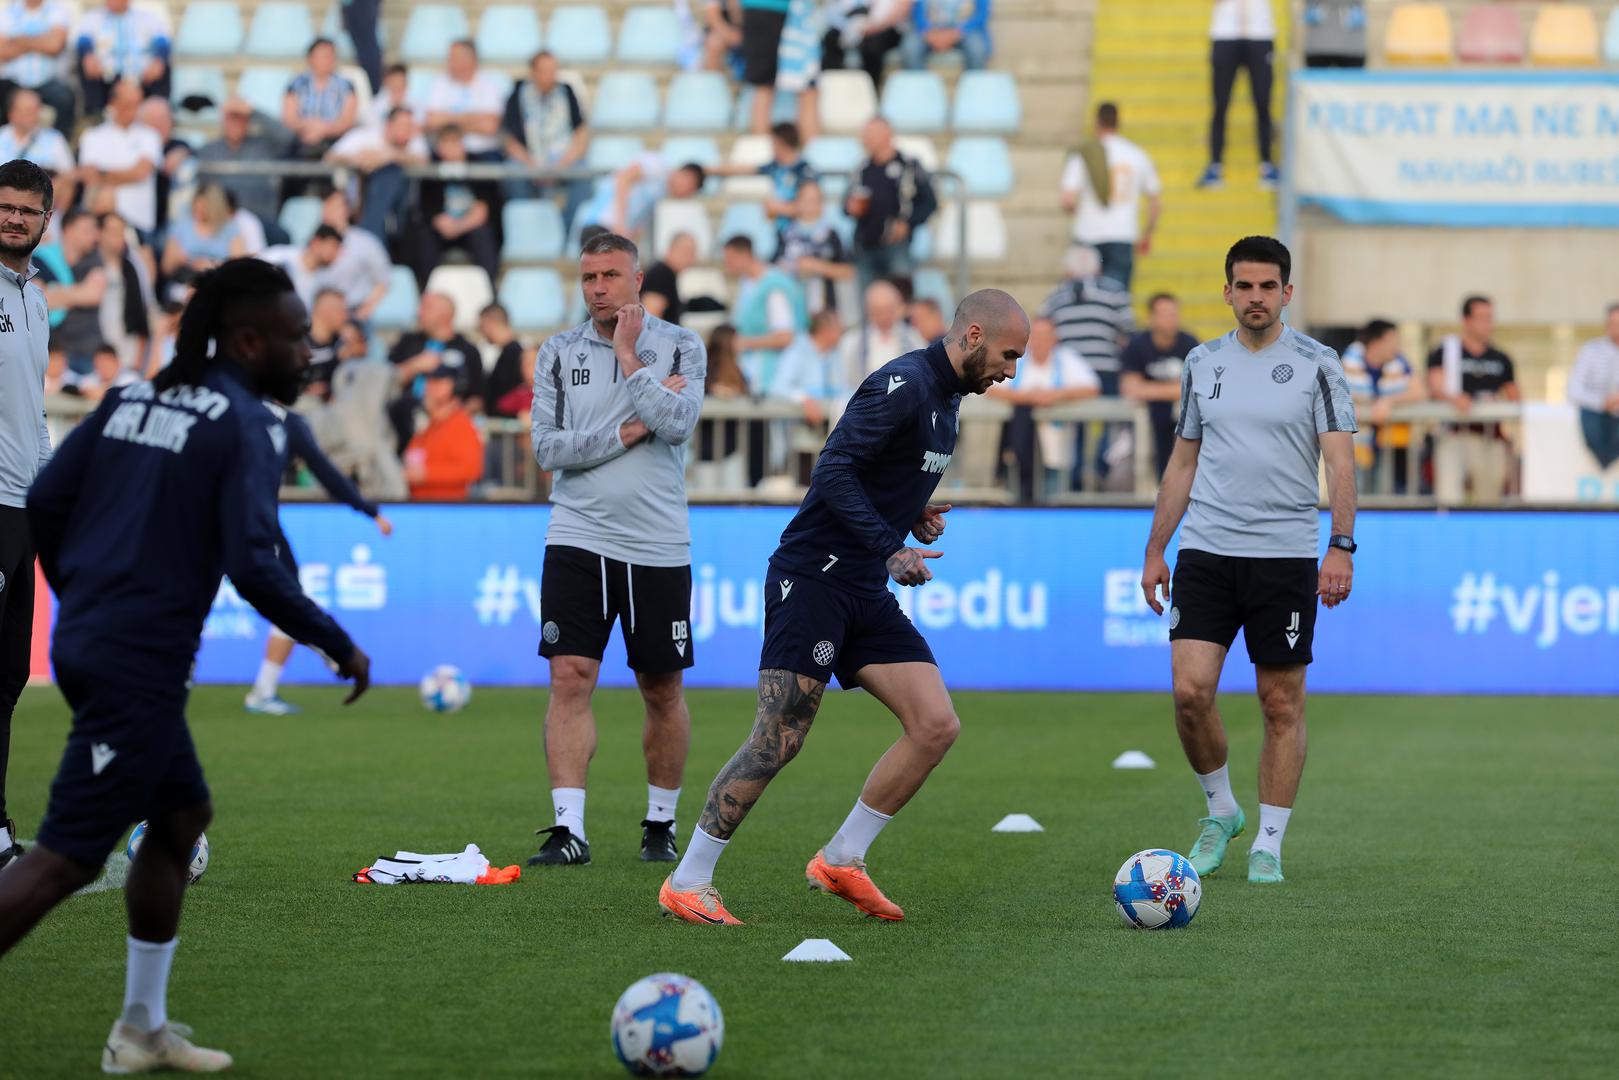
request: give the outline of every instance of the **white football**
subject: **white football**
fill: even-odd
[[[641,979],[626,990],[613,1008],[611,1035],[615,1056],[633,1076],[693,1077],[705,1074],[718,1056],[723,1041],[724,1023],[720,1008],[708,990],[695,980],[681,974],[659,973]]]
[[[433,712],[446,713],[460,711],[469,703],[472,691],[469,682],[459,669],[451,665],[439,665],[423,677],[419,685],[420,698],[424,707]]]
[[[187,884],[195,884],[200,880],[209,865],[210,857],[210,847],[206,835],[202,833],[192,850],[188,869]],[[132,863],[148,828],[148,822],[142,820],[133,830],[126,846],[126,858]]]
[[[1199,909],[1201,894],[1200,879],[1188,860],[1174,852],[1162,849],[1149,849],[1131,856],[1118,871],[1113,887],[1113,898],[1120,915],[1128,925],[1141,929],[1177,928],[1187,925]]]

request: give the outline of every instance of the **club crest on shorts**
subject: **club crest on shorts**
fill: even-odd
[[[1168,624],[1169,629],[1173,630],[1177,628],[1180,620],[1180,612],[1178,607],[1171,607],[1170,616]]]
[[[1289,364],[1280,364],[1273,368],[1271,375],[1274,382],[1280,384],[1286,383],[1292,379],[1294,375],[1294,369]]]
[[[815,645],[812,652],[812,658],[819,665],[823,667],[829,666],[834,658],[835,648],[829,640],[822,640]]]
[[[542,633],[544,641],[549,644],[554,644],[558,642],[560,635],[560,630],[558,624],[554,621],[546,621],[542,628]]]
[[[0,592],[3,592],[6,584],[6,577],[4,573],[0,571]]]

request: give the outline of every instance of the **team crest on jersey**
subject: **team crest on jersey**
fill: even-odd
[[[1272,370],[1271,375],[1273,381],[1279,384],[1283,384],[1291,380],[1294,374],[1294,369],[1289,365],[1284,363],[1278,365]]]
[[[830,665],[835,655],[835,646],[828,640],[822,640],[815,645],[812,651],[812,658],[819,666],[826,667]]]
[[[650,367],[654,365],[657,359],[656,352],[650,349],[646,349],[638,352],[638,360],[645,366]]]

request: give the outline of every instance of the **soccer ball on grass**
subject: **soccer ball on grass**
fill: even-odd
[[[446,713],[460,711],[469,703],[472,691],[469,682],[459,669],[450,665],[440,665],[424,676],[419,685],[420,696],[423,706],[433,712]]]
[[[692,1077],[704,1075],[718,1056],[723,1041],[724,1023],[720,1008],[708,990],[695,980],[681,974],[659,973],[641,979],[626,990],[615,1005],[611,1023],[611,1036],[616,1057],[633,1076]]]
[[[201,834],[192,849],[187,876],[187,884],[196,884],[203,876],[209,864],[210,858],[210,847],[206,835]],[[148,829],[148,822],[140,821],[132,832],[126,846],[126,858],[132,863]]]
[[[1178,928],[1187,925],[1199,909],[1201,894],[1200,879],[1188,860],[1174,852],[1162,849],[1148,849],[1131,856],[1118,871],[1113,887],[1113,896],[1117,909],[1127,925],[1140,929]]]

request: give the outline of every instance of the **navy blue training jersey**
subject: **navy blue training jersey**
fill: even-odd
[[[906,534],[919,519],[951,460],[957,438],[961,383],[941,343],[894,359],[865,379],[852,397],[818,458],[807,494],[769,562],[775,568],[798,575],[816,574],[823,580],[853,592],[874,593],[887,589],[887,559],[905,545]]]
[[[339,662],[347,661],[354,647],[343,630],[302,592],[298,582],[278,559],[278,486],[287,448],[284,425],[248,387],[238,368],[221,366],[207,375],[202,386],[180,386],[161,392],[142,382],[112,393],[66,439],[28,494],[29,519],[44,571],[60,602],[52,646],[55,659],[119,684],[171,688],[187,680],[222,574],[228,574],[237,592],[273,624]]]

